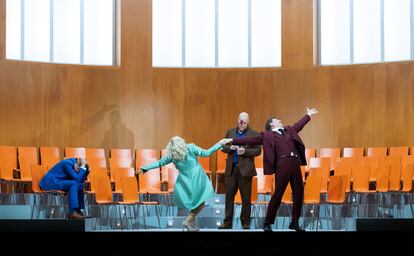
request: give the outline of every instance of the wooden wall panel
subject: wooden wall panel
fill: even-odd
[[[206,148],[218,141],[228,129],[235,126],[238,114],[244,110],[250,114],[252,128],[262,131],[265,120],[273,114],[287,124],[292,124],[306,113],[306,107],[316,107],[320,111],[300,134],[308,147],[321,147],[414,145],[414,136],[411,132],[414,127],[414,63],[407,62],[367,65],[320,67],[312,66],[312,5],[303,0],[283,1],[283,67],[274,69],[178,69],[152,68],[151,23],[151,0],[122,0],[121,63],[120,67],[95,67],[11,61],[0,58],[0,145],[58,146],[62,148],[68,146],[102,147],[108,150],[112,147],[125,148],[164,148],[170,137],[177,135]],[[5,16],[3,7],[0,11],[0,48],[4,44]],[[5,0],[0,0],[0,6],[4,6]]]

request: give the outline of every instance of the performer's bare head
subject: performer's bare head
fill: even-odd
[[[175,137],[171,138],[166,148],[167,149],[167,153],[171,158],[173,160],[184,160],[186,155],[188,151],[188,147],[184,139],[178,136],[173,136]]]
[[[280,119],[277,119],[277,118],[273,116],[268,118],[265,124],[265,130],[270,131],[274,129],[281,128],[284,126]]]
[[[241,133],[242,132],[247,128],[249,121],[249,117],[248,113],[244,112],[242,112],[241,114],[240,112],[237,123],[238,129]]]

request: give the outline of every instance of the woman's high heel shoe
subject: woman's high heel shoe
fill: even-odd
[[[195,226],[195,223],[194,222],[190,222],[190,221],[185,220],[182,222],[183,228],[183,232],[186,228],[188,232],[189,231],[199,231],[199,228]]]

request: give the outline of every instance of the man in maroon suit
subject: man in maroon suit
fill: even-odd
[[[298,224],[302,206],[304,190],[300,165],[306,165],[305,148],[304,144],[298,134],[306,124],[310,121],[310,117],[318,112],[315,108],[311,109],[307,108],[307,114],[292,126],[284,126],[280,120],[274,117],[269,118],[265,125],[266,131],[255,137],[235,138],[228,140],[235,145],[263,145],[264,175],[271,175],[275,172],[275,191],[270,200],[263,227],[264,232],[272,232],[271,226],[275,220],[277,211],[280,205],[283,194],[289,182],[291,184],[293,195],[292,220],[288,228],[298,231],[305,231]]]

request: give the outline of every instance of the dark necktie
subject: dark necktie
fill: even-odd
[[[278,130],[283,137],[285,134],[285,130],[283,129],[278,129]]]

